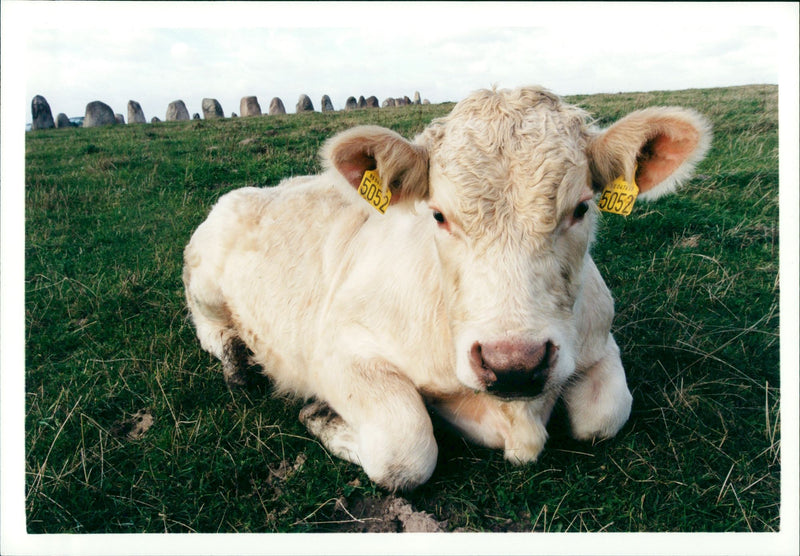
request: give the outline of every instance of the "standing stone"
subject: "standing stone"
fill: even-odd
[[[353,110],[358,108],[358,104],[355,98],[356,97],[351,96],[346,100],[345,109],[346,110]]]
[[[379,108],[379,102],[376,96],[371,96],[366,99],[366,107],[369,108]]]
[[[157,116],[156,118],[155,116],[151,118],[151,123],[161,123],[161,121]]]
[[[236,113],[234,112],[231,113],[231,118],[236,118],[238,117]]]
[[[58,128],[72,127],[72,124],[67,116],[63,113],[59,113],[56,118],[55,123],[55,127]]]
[[[143,113],[141,106],[137,101],[129,100],[127,107],[128,117],[128,124],[137,123],[146,123],[146,119]]]
[[[423,105],[429,105],[430,103],[431,102],[427,99],[424,99],[422,102]]]
[[[314,108],[311,99],[307,95],[303,94],[300,96],[296,106],[296,113],[305,112],[313,112]]]
[[[251,116],[258,116],[262,114],[261,109],[256,96],[249,96],[243,97],[240,101],[240,113],[242,117]]]
[[[32,130],[54,128],[55,124],[49,104],[44,97],[40,95],[36,95],[32,100],[31,106],[32,118]]]
[[[177,100],[170,103],[168,106],[166,114],[166,121],[176,121],[189,120],[190,118],[188,110],[185,104],[182,100]]]
[[[224,118],[224,113],[221,106],[219,102],[215,99],[204,98],[202,101],[202,106],[203,118],[207,119]]]
[[[106,104],[100,101],[93,101],[87,104],[83,125],[83,127],[93,127],[116,124],[116,118],[112,109]]]
[[[417,91],[414,93],[413,100],[413,104],[418,105],[422,104],[421,103],[421,97],[419,91]]]
[[[411,99],[407,96],[405,96],[403,97],[404,105],[410,105],[411,103]]]
[[[383,107],[392,107],[396,106],[396,102],[394,98],[388,98],[383,101],[382,106]]]
[[[124,117],[122,114],[116,113],[115,115],[115,119],[117,124],[124,124],[125,122]]]
[[[364,96],[363,95],[359,97],[358,102],[358,108],[361,109],[366,107],[366,100]]]
[[[405,102],[403,98],[395,98],[396,107],[397,106],[404,106],[405,104]]]
[[[283,103],[281,99],[275,96],[271,101],[269,107],[269,115],[278,115],[287,114]]]
[[[324,112],[334,111],[334,110],[330,97],[327,95],[323,95],[322,99],[321,100],[321,111]]]

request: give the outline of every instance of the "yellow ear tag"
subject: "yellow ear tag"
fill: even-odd
[[[367,170],[364,174],[358,190],[361,197],[382,214],[385,214],[386,210],[390,203],[392,194],[389,188],[384,189],[377,171]]]
[[[627,216],[631,213],[634,203],[639,191],[634,179],[629,184],[624,178],[624,176],[620,176],[610,183],[606,185],[598,202],[599,209],[606,212]]]

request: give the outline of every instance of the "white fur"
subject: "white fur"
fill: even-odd
[[[614,311],[611,296],[587,251],[594,235],[596,208],[577,221],[571,215],[581,200],[591,199],[589,146],[597,132],[585,125],[586,114],[538,88],[479,92],[459,104],[450,116],[436,121],[412,143],[375,127],[351,130],[332,139],[325,148],[326,171],[317,176],[295,178],[270,189],[243,188],[223,196],[193,236],[185,252],[184,279],[188,303],[202,347],[225,361],[233,339],[240,338],[280,391],[320,401],[302,411],[301,420],[334,454],[359,464],[373,480],[390,489],[414,487],[428,480],[436,464],[437,449],[426,403],[476,442],[503,449],[510,462],[534,461],[547,441],[546,423],[556,399],[564,394],[576,438],[614,436],[629,417],[631,400],[616,344],[609,332]],[[470,360],[471,347],[504,342],[515,346],[550,343],[558,348],[541,394],[531,399],[503,400],[487,393]],[[396,202],[381,216],[355,192],[360,167],[371,162],[397,178]],[[436,224],[434,209],[447,216],[447,225]]]

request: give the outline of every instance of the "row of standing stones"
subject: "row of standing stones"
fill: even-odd
[[[31,130],[68,127],[75,126],[64,113],[59,113],[54,121],[48,101],[42,95],[36,95],[32,101],[31,108],[33,120]],[[94,101],[87,104],[82,127],[94,127],[113,124],[124,124],[125,120],[122,114],[115,114],[111,107],[100,101]],[[191,119],[188,110],[182,99],[169,103],[166,113],[166,121],[201,119],[200,114],[196,112]],[[352,110],[379,107],[378,100],[375,96],[355,98],[351,96],[346,101],[344,110]],[[240,116],[254,116],[263,115],[256,96],[246,96],[240,100]],[[224,113],[220,104],[216,99],[204,98],[202,102],[203,119],[224,118]],[[413,100],[406,96],[399,98],[386,98],[380,106],[385,107],[403,106],[414,104],[430,104],[427,99],[421,101],[419,92],[415,92]],[[129,100],[127,123],[147,123],[141,106],[137,101]],[[310,98],[304,94],[299,97],[295,112],[314,112],[314,107]],[[271,100],[268,111],[269,115],[287,114],[284,105],[280,98],[276,97]],[[329,95],[324,95],[321,100],[321,112],[335,111]],[[160,118],[152,117],[151,123],[161,122]],[[237,117],[237,113],[232,113],[230,117]]]

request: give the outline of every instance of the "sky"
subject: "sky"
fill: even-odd
[[[60,111],[71,117],[84,115],[86,104],[99,99],[127,118],[127,101],[138,100],[148,121],[155,115],[163,120],[170,101],[182,99],[191,113],[201,113],[202,98],[217,98],[226,116],[238,111],[241,97],[255,94],[265,113],[272,97],[279,97],[291,113],[301,94],[308,94],[318,111],[322,94],[330,95],[335,109],[342,109],[348,96],[413,97],[415,90],[431,102],[458,101],[477,88],[540,84],[559,94],[668,90],[780,82],[785,22],[798,12],[791,4],[739,3],[726,4],[502,3],[208,3],[3,3],[27,12],[9,41],[24,58],[26,122],[31,122],[30,101],[37,93],[48,99],[54,118]]]

